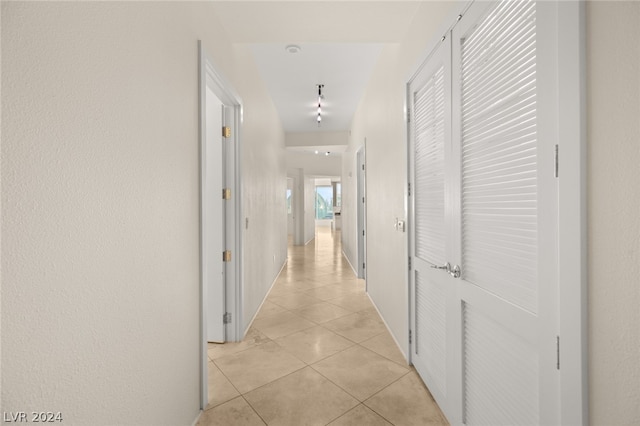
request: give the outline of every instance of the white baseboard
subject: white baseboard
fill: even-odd
[[[204,412],[203,410],[200,410],[194,421],[195,422],[192,422],[191,426],[196,426],[199,421],[201,417]]]
[[[377,306],[373,300],[367,292],[365,292],[365,293],[369,299],[376,310],[383,323],[387,329],[398,349],[400,351],[408,365],[409,365],[409,359],[406,353],[403,351],[401,346],[399,345],[397,340],[395,336],[386,322],[383,316],[379,310]]]
[[[344,251],[343,249],[342,252],[342,253],[344,257],[347,261],[350,266],[356,277],[358,276],[358,272],[357,271],[354,267],[352,263],[350,261],[348,257]]]
[[[287,263],[287,258],[285,258],[278,273],[276,275],[273,281],[259,306],[248,325],[245,329],[241,340],[243,340],[246,335],[251,327],[257,315],[260,311],[262,307],[269,295],[272,289]]]

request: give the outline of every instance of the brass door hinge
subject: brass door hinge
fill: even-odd
[[[222,191],[222,197],[224,200],[228,200],[231,199],[231,189],[227,188],[224,188]]]
[[[225,250],[223,253],[223,262],[230,262],[231,260],[231,251],[229,250]]]
[[[222,128],[222,136],[225,138],[229,138],[231,135],[231,131],[230,127],[224,126]]]

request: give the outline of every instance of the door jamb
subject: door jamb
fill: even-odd
[[[586,104],[586,51],[585,2],[558,2],[558,68],[559,72],[558,105],[559,140],[558,203],[558,238],[559,290],[559,333],[561,345],[559,353],[560,369],[560,424],[589,424],[588,348],[587,333],[588,322],[587,305],[587,237]]]
[[[364,143],[358,150],[356,154],[357,175],[357,204],[358,260],[358,278],[365,279],[365,287],[366,285],[366,232],[367,227],[366,224],[366,180],[366,137]],[[364,197],[364,201],[360,200]]]
[[[242,241],[241,216],[242,210],[241,193],[240,131],[242,119],[242,101],[233,88],[218,70],[214,62],[203,46],[202,41],[198,39],[199,125],[199,146],[200,168],[199,173],[200,201],[199,236],[200,258],[199,266],[200,272],[199,287],[200,307],[199,318],[200,328],[199,332],[200,342],[200,407],[203,411],[208,403],[208,366],[206,326],[205,318],[206,308],[206,291],[203,273],[203,245],[204,241],[202,227],[204,214],[203,191],[204,163],[203,148],[206,141],[204,116],[207,86],[215,94],[225,107],[224,125],[231,127],[231,137],[227,140],[232,148],[226,150],[226,185],[231,191],[231,199],[226,204],[226,222],[225,237],[227,249],[232,251],[231,261],[227,263],[225,278],[226,311],[231,314],[232,321],[225,326],[226,341],[236,341],[242,338],[242,262],[243,254]]]

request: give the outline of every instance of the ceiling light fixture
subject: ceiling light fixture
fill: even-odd
[[[317,115],[317,120],[318,126],[319,128],[322,120],[322,100],[324,97],[322,93],[323,87],[324,89],[324,84],[317,84],[316,86],[318,90],[318,94]]]

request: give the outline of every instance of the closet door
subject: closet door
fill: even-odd
[[[554,5],[531,2],[505,1],[494,3],[475,2],[452,32],[453,125],[454,189],[460,207],[451,212],[458,228],[452,235],[455,253],[450,262],[460,267],[460,276],[455,279],[459,297],[457,307],[461,327],[456,332],[461,343],[462,401],[462,422],[469,425],[558,424],[558,376],[556,360],[557,320],[557,183],[554,175],[556,134],[555,111],[557,87],[555,74]]]
[[[451,161],[451,116],[450,112],[451,88],[451,45],[448,37],[435,51],[408,87],[408,100],[410,112],[409,124],[411,209],[410,221],[413,225],[413,236],[410,240],[410,252],[412,260],[412,268],[410,272],[411,310],[411,361],[444,411],[451,395],[448,375],[456,368],[451,362],[451,350],[448,339],[447,325],[453,312],[451,306],[455,299],[453,291],[447,280],[446,264],[452,253],[452,241],[449,237],[450,219],[447,214],[451,200],[446,188],[450,187],[445,164]]]

